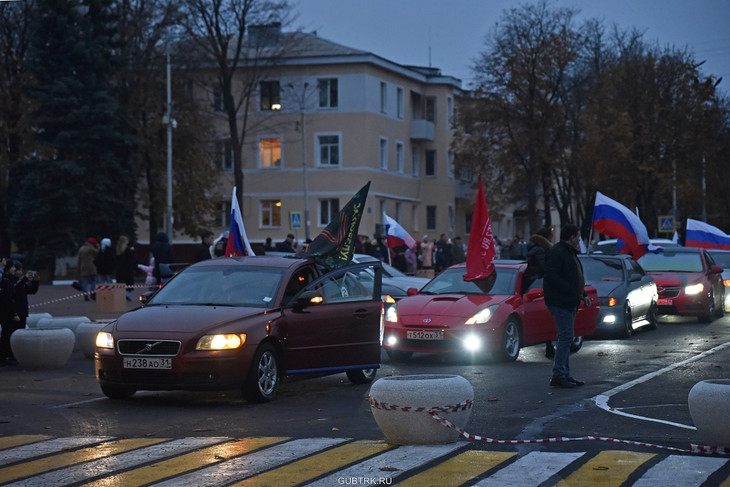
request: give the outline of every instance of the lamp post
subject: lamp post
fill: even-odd
[[[167,108],[165,116],[163,118],[163,122],[166,126],[167,138],[167,210],[166,214],[167,230],[168,237],[172,240],[173,236],[173,220],[172,197],[172,130],[177,124],[172,117],[171,86],[171,73],[170,54],[168,49],[167,55],[166,72],[166,96]]]
[[[301,135],[301,153],[302,163],[303,185],[304,211],[304,221],[305,239],[310,240],[309,223],[308,181],[307,165],[305,113],[305,108],[307,91],[309,84],[304,82],[302,90],[298,97],[300,108],[300,117],[299,124]],[[293,84],[290,83],[287,85],[294,93],[295,89]]]

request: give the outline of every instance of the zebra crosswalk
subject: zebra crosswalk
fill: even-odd
[[[416,445],[394,446],[381,441],[338,438],[310,438],[264,437],[242,438],[217,437],[157,438],[118,438],[107,436],[92,436],[56,438],[43,435],[0,436],[0,486],[76,486],[99,487],[148,485],[153,486],[293,486],[382,485],[452,487],[464,485],[489,486],[522,486],[554,485],[562,487],[591,485],[676,486],[730,486],[730,459],[723,457],[613,450],[561,452],[534,451],[521,455],[515,452],[476,450],[473,443],[462,441],[444,445]]]

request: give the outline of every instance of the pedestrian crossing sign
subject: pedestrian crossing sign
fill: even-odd
[[[302,216],[301,212],[290,212],[290,228],[293,230],[301,229],[302,227]]]
[[[664,215],[658,217],[659,223],[659,232],[672,233],[676,231],[675,219],[673,215]]]

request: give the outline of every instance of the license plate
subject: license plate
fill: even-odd
[[[444,340],[444,332],[439,330],[440,331],[406,331],[406,339],[425,340]]]
[[[657,301],[657,305],[664,306],[671,306],[672,304],[672,299],[663,298],[659,298]]]
[[[142,358],[124,357],[123,362],[123,367],[127,369],[157,369],[159,370],[172,368],[172,358],[160,358],[150,357]]]

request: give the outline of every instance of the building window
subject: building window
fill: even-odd
[[[447,176],[450,180],[454,178],[454,157],[453,155],[450,151],[447,155]]]
[[[398,87],[396,92],[397,96],[396,102],[397,104],[396,108],[397,112],[397,119],[403,119],[404,115],[404,93],[403,88]]]
[[[318,135],[316,138],[316,143],[317,145],[316,150],[319,155],[318,162],[320,166],[336,166],[340,164],[340,136],[336,134],[327,134],[325,135]]]
[[[339,200],[335,198],[336,199],[324,199],[319,201],[319,217],[318,226],[324,226],[328,225],[331,220],[338,214],[340,210],[339,205]]]
[[[400,174],[404,173],[404,144],[401,142],[396,142],[396,172]]]
[[[260,167],[265,168],[281,168],[281,150],[282,146],[280,137],[272,137],[270,138],[261,138],[259,141],[259,155]]]
[[[281,110],[280,97],[280,89],[279,80],[273,81],[262,81],[260,84],[260,109],[263,111]]]
[[[417,147],[413,146],[411,151],[412,167],[411,175],[414,177],[419,177],[420,173],[420,169],[419,154]]]
[[[220,207],[220,213],[219,226],[223,227],[228,228],[230,227],[231,213],[231,200],[221,202]]]
[[[387,113],[387,84],[384,82],[380,82],[380,110],[383,114]]]
[[[233,167],[233,149],[230,140],[226,139],[227,140],[219,140],[215,141],[215,166],[218,171],[232,171]]]
[[[261,227],[266,228],[281,227],[281,208],[282,204],[280,200],[262,200],[260,203],[260,211]]]
[[[318,80],[319,102],[319,108],[334,108],[338,107],[338,81],[335,77],[331,79],[322,79]]]
[[[402,215],[402,206],[400,202],[396,202],[395,205],[395,220],[399,222],[403,220]]]
[[[436,97],[425,97],[425,120],[433,122],[436,122]]]
[[[454,108],[453,98],[451,97],[447,97],[447,123],[449,127],[451,127],[453,122]]]
[[[452,206],[451,203],[448,207],[449,228],[449,232],[454,232],[455,228],[455,217],[453,204]]]
[[[380,164],[380,169],[387,171],[388,169],[388,152],[387,154],[388,148],[387,139],[381,137],[380,140],[379,150]]]
[[[437,171],[436,162],[436,150],[427,150],[425,153],[425,176],[436,176],[436,169]]]
[[[438,213],[436,212],[437,206],[426,206],[426,226],[427,230],[431,231],[435,231],[437,227],[436,214]]]
[[[211,90],[211,107],[213,111],[220,112],[224,111],[223,97],[223,93],[222,88],[219,84],[215,84]]]

